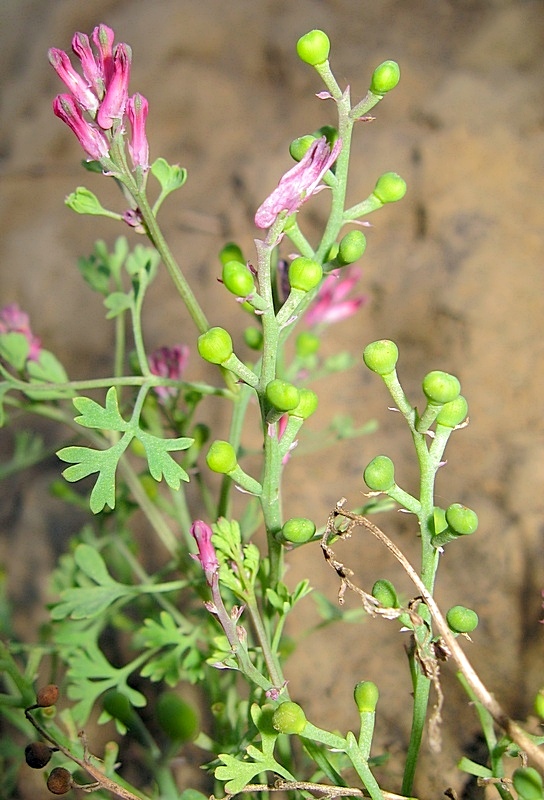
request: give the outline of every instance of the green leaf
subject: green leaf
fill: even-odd
[[[164,194],[168,194],[183,186],[187,178],[187,170],[177,165],[170,165],[163,157],[158,157],[151,167],[151,171],[160,184]]]
[[[105,297],[104,304],[108,311],[106,318],[108,319],[112,319],[130,309],[133,303],[133,293],[114,292]]]
[[[158,622],[152,619],[145,619],[144,626],[137,634],[136,641],[149,650],[160,648],[163,652],[149,661],[142,669],[140,674],[154,682],[163,680],[170,686],[175,686],[184,678],[189,678],[193,677],[185,672],[187,668],[192,672],[194,658],[193,653],[196,649],[198,631],[195,627],[191,626],[184,631],[166,611],[161,611]],[[202,660],[199,654],[198,659],[198,666]]]
[[[129,428],[129,424],[122,417],[119,411],[117,392],[115,387],[111,387],[108,391],[106,397],[106,404],[104,408],[100,404],[89,398],[85,397],[78,397],[73,400],[73,404],[80,413],[80,415],[74,420],[84,427],[94,428],[111,431],[125,431]]]
[[[98,550],[88,544],[82,543],[76,547],[74,554],[74,560],[77,567],[92,580],[99,585],[108,586],[114,585],[117,582],[109,575],[106,564]]]
[[[189,481],[189,477],[185,470],[169,455],[169,451],[175,451],[188,449],[192,445],[194,440],[190,438],[182,437],[175,439],[164,439],[156,437],[137,428],[135,432],[136,437],[144,446],[151,476],[158,482],[164,478],[169,487],[176,490],[180,488],[180,481]]]
[[[20,371],[24,368],[30,348],[30,344],[26,335],[18,332],[10,332],[0,334],[0,357],[11,365],[15,370]]]
[[[458,768],[466,773],[482,778],[489,778],[493,776],[492,770],[465,757],[462,757],[458,763]]]
[[[67,383],[69,379],[63,366],[57,358],[49,351],[42,349],[40,353],[37,361],[28,361],[27,366],[27,371],[30,377],[35,380],[53,383]]]
[[[124,437],[114,446],[106,450],[94,450],[90,448],[71,446],[63,448],[56,453],[61,460],[74,464],[63,471],[63,477],[69,482],[74,482],[86,477],[94,472],[98,472],[98,477],[90,497],[90,508],[93,513],[99,513],[106,505],[112,510],[115,506],[115,475],[118,462],[131,438]]]

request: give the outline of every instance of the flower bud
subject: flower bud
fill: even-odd
[[[301,160],[317,137],[311,134],[307,134],[293,140],[289,147],[289,152],[292,158],[297,162]]]
[[[448,373],[439,370],[435,370],[428,373],[424,378],[422,384],[423,391],[429,402],[435,404],[444,404],[452,402],[458,398],[460,391],[460,384],[458,379],[454,376]]]
[[[371,593],[374,598],[385,608],[398,608],[399,604],[396,591],[392,583],[385,579],[379,579],[373,585]]]
[[[448,525],[457,535],[468,535],[473,533],[477,530],[478,524],[478,517],[474,511],[459,503],[454,503],[448,507],[445,514]]]
[[[395,484],[394,473],[394,465],[390,458],[383,455],[379,455],[370,462],[365,469],[363,475],[364,480],[368,487],[373,491],[381,491],[386,492]]]
[[[246,297],[255,290],[255,285],[253,275],[247,266],[236,260],[232,260],[223,265],[222,274],[222,281],[229,292],[239,297]]]
[[[309,389],[303,388],[299,390],[299,395],[300,399],[298,405],[293,410],[289,411],[289,415],[303,419],[307,419],[316,411],[318,403],[318,398],[315,392]]]
[[[354,693],[354,699],[360,714],[367,713],[371,713],[375,712],[376,707],[379,697],[379,691],[377,685],[371,681],[361,681],[355,686]]]
[[[316,530],[316,526],[310,519],[301,517],[293,517],[285,522],[282,528],[282,532],[283,538],[287,541],[295,544],[299,544],[307,542],[314,536]]]
[[[450,607],[446,615],[446,620],[451,630],[456,633],[470,633],[477,627],[479,620],[477,613],[470,609],[460,605]]]
[[[543,780],[537,770],[531,767],[521,767],[513,771],[512,779],[514,787],[519,797],[519,800],[542,800],[544,796]]]
[[[297,357],[303,358],[315,354],[319,349],[321,341],[317,335],[307,331],[301,333],[297,336],[295,344]]]
[[[25,748],[25,761],[28,766],[34,769],[41,769],[49,763],[53,752],[52,748],[43,742],[31,742]]]
[[[198,351],[202,358],[212,364],[221,364],[225,361],[232,355],[233,351],[232,339],[227,331],[220,327],[213,327],[198,337],[197,344]]]
[[[237,244],[233,242],[228,242],[222,249],[219,254],[219,258],[222,265],[224,265],[230,261],[237,261],[242,264],[246,263],[241,250]]]
[[[388,60],[378,66],[374,71],[370,87],[370,91],[374,94],[383,95],[396,87],[400,79],[400,68],[396,61]]]
[[[325,62],[328,58],[330,50],[330,41],[327,35],[322,31],[317,28],[303,35],[298,41],[296,47],[299,58],[304,62],[312,66],[316,66]]]
[[[47,787],[51,793],[58,795],[64,794],[68,792],[72,786],[72,775],[68,770],[62,767],[56,767],[51,772],[47,780]]]
[[[44,708],[52,706],[57,702],[59,695],[59,689],[57,685],[53,684],[49,684],[39,689],[36,696],[36,704],[40,707]]]
[[[257,328],[253,327],[249,327],[244,330],[244,340],[247,346],[254,350],[261,350],[263,346],[263,334],[262,329]]]
[[[94,215],[105,215],[110,213],[102,206],[95,194],[85,187],[77,187],[75,191],[68,195],[65,200],[65,204],[72,210],[79,214]]]
[[[167,691],[160,694],[155,707],[155,713],[158,724],[170,739],[181,744],[195,739],[199,730],[199,722],[197,713],[194,707],[178,696],[175,692]]]
[[[297,257],[291,263],[289,267],[289,281],[292,288],[307,292],[316,287],[321,280],[323,273],[322,266],[317,262],[311,259],[303,257]]]
[[[373,193],[383,204],[395,202],[403,198],[406,193],[407,188],[406,183],[399,175],[393,172],[389,172],[383,174],[378,180],[375,186]]]
[[[379,340],[366,346],[363,355],[363,359],[366,366],[374,372],[380,375],[386,375],[394,371],[398,358],[398,348],[395,343],[389,340]]]
[[[436,418],[437,423],[446,427],[454,428],[462,423],[466,419],[468,411],[468,404],[464,396],[460,395],[457,398],[445,404],[440,411]]]
[[[281,733],[288,734],[301,734],[305,727],[307,722],[303,709],[297,703],[290,701],[286,701],[279,706],[274,712],[272,719],[272,723],[275,730]]]
[[[337,257],[338,262],[343,266],[350,264],[358,260],[364,254],[366,247],[366,238],[362,232],[358,230],[352,230],[345,235],[340,242]]]
[[[237,464],[237,459],[234,447],[228,442],[220,440],[216,440],[211,445],[206,457],[206,461],[209,468],[213,471],[222,474],[228,474],[236,468]]]
[[[286,381],[279,379],[274,379],[266,386],[266,396],[270,405],[278,411],[291,411],[297,407],[300,401],[300,394],[298,389],[292,384]]]

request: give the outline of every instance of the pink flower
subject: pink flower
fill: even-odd
[[[306,324],[310,327],[331,324],[350,317],[366,302],[366,296],[360,296],[350,299],[345,299],[360,278],[360,270],[355,267],[332,271],[323,282],[317,295],[316,299],[309,309],[305,316]]]
[[[198,550],[198,555],[191,556],[200,563],[205,574],[207,582],[210,586],[217,583],[217,577],[219,569],[219,562],[215,550],[211,541],[213,535],[211,527],[201,520],[196,520],[191,527],[190,532],[197,544]]]
[[[41,350],[41,341],[31,332],[28,314],[20,310],[19,306],[16,303],[5,306],[0,309],[0,334],[15,332],[23,334],[27,338],[29,345],[28,360],[38,361]]]
[[[340,139],[336,140],[332,152],[324,136],[313,142],[299,163],[298,163],[282,177],[277,187],[261,205],[255,215],[255,225],[260,228],[268,228],[273,224],[280,213],[286,211],[291,214],[299,210],[302,204],[320,189],[319,185],[321,180],[337,158],[340,152],[342,144]]]
[[[76,32],[72,40],[72,49],[74,53],[80,60],[84,76],[88,84],[92,89],[98,99],[102,99],[105,89],[105,83],[103,71],[101,63],[96,57],[90,45],[89,38],[86,34]]]
[[[98,99],[90,88],[88,84],[76,71],[72,65],[69,57],[66,52],[52,47],[48,52],[48,58],[53,67],[61,79],[70,90],[80,106],[85,110],[91,112],[95,112],[98,108],[99,103]]]
[[[113,45],[115,36],[113,30],[104,24],[101,24],[93,30],[92,38],[99,52],[98,61],[104,85],[108,85],[111,80],[113,73]]]
[[[137,93],[128,99],[126,111],[131,125],[132,135],[128,145],[129,151],[132,161],[134,167],[140,167],[146,172],[149,168],[149,147],[146,135],[145,128],[146,119],[148,114],[148,101],[141,94]]]
[[[108,141],[102,132],[83,117],[82,111],[72,96],[67,94],[61,94],[56,97],[53,102],[53,110],[55,114],[70,127],[75,134],[84,150],[91,159],[98,160],[108,156],[110,147]]]
[[[128,87],[132,54],[131,49],[128,45],[121,43],[116,47],[113,59],[113,73],[110,80],[106,84],[106,93],[98,109],[97,122],[103,130],[109,130],[115,121],[121,121],[123,117],[128,98]]]
[[[189,356],[189,347],[185,345],[176,345],[172,347],[165,346],[157,349],[149,356],[149,365],[152,374],[174,380],[180,380],[186,367]],[[156,386],[155,391],[163,404],[167,402],[169,398],[175,397],[178,391],[177,387]]]

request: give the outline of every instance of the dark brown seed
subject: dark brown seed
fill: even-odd
[[[25,747],[25,759],[28,766],[35,769],[40,769],[47,765],[51,758],[52,752],[51,748],[43,742],[32,742]]]
[[[72,775],[66,768],[58,767],[51,771],[47,781],[47,786],[50,792],[57,795],[62,795],[69,791],[72,785]]]
[[[49,707],[55,705],[59,696],[59,689],[57,685],[53,684],[49,684],[38,690],[36,697],[37,705],[41,707]]]

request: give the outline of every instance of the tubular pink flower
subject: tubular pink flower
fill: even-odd
[[[0,334],[15,332],[23,334],[27,339],[29,346],[28,359],[34,361],[38,360],[41,350],[41,340],[33,334],[30,327],[29,318],[28,314],[22,311],[17,304],[13,303],[5,306],[0,309]]]
[[[198,550],[198,555],[192,555],[200,563],[205,574],[208,585],[217,584],[217,577],[219,570],[219,562],[211,540],[213,534],[211,527],[201,520],[196,520],[191,527],[190,532],[197,544]]]
[[[255,215],[255,225],[260,228],[268,228],[273,224],[280,213],[286,211],[291,214],[299,210],[302,204],[320,189],[319,184],[325,174],[330,168],[339,155],[342,144],[341,139],[337,139],[331,152],[325,136],[313,142],[302,159],[282,177],[277,187],[261,205]]]
[[[330,273],[323,283],[314,302],[310,307],[305,316],[306,324],[310,327],[338,322],[351,316],[367,301],[365,296],[356,297],[348,300],[344,299],[354,287],[360,278],[360,270],[353,268],[344,268],[341,273],[338,269]]]
[[[61,79],[72,93],[74,97],[82,108],[92,113],[96,112],[99,104],[97,98],[89,87],[87,83],[76,71],[73,66],[67,53],[56,48],[50,48],[48,52],[48,57],[51,64]]]
[[[101,24],[93,30],[92,38],[99,52],[99,57],[98,62],[104,86],[108,85],[113,75],[113,44],[115,36],[113,30],[104,24]]]
[[[189,347],[185,345],[176,345],[172,347],[165,346],[157,349],[149,356],[149,364],[151,373],[155,375],[175,380],[180,380],[186,367],[189,356]],[[178,390],[174,387],[156,386],[155,391],[161,402],[165,403],[170,397],[176,396]]]
[[[103,97],[105,86],[102,69],[90,45],[89,38],[85,33],[76,32],[73,37],[72,42],[72,49],[74,53],[79,59],[81,63],[83,73],[88,85],[92,88],[98,99]]]
[[[99,160],[108,156],[109,152],[109,145],[105,135],[83,117],[82,112],[72,95],[62,94],[56,97],[53,102],[53,110],[55,114],[72,129],[90,159]]]
[[[149,168],[149,147],[145,130],[145,125],[148,113],[148,101],[141,94],[137,93],[128,99],[126,111],[131,125],[132,135],[128,147],[134,168],[140,167],[146,172]]]
[[[98,109],[97,120],[99,126],[105,130],[111,129],[115,121],[122,121],[128,98],[128,87],[132,54],[129,46],[121,42],[116,48],[113,60],[113,72],[110,82],[106,81],[106,93]]]

